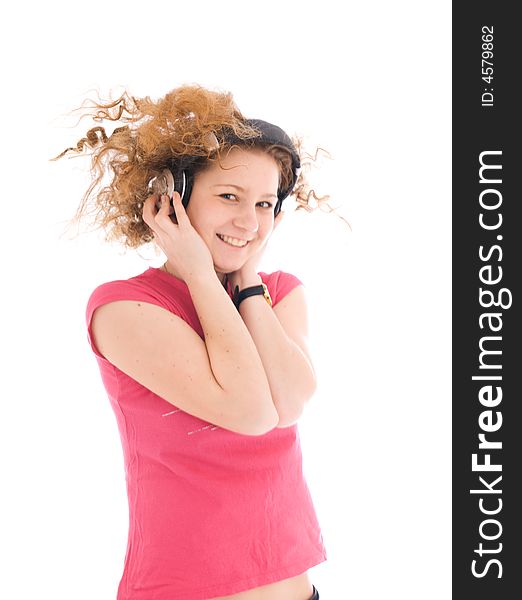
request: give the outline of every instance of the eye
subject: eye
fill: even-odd
[[[231,193],[223,193],[225,194],[220,194],[220,197],[224,198],[226,200],[237,200],[237,196],[235,194]]]
[[[263,205],[262,208],[270,208],[270,210],[273,206],[273,204],[271,202],[267,201],[263,201],[257,204],[259,205]]]

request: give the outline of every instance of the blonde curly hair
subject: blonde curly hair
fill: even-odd
[[[249,124],[236,105],[231,93],[217,92],[195,85],[184,85],[169,92],[161,99],[154,101],[149,97],[139,98],[131,96],[126,92],[112,102],[93,101],[91,106],[83,108],[84,116],[91,116],[95,122],[111,121],[119,124],[109,136],[101,124],[89,129],[76,146],[68,148],[52,160],[57,160],[67,155],[83,153],[87,147],[91,150],[91,169],[92,181],[80,203],[73,221],[78,222],[88,215],[92,217],[95,226],[105,229],[107,240],[118,240],[128,247],[136,248],[153,240],[152,233],[141,217],[144,202],[150,195],[149,182],[176,161],[190,160],[192,173],[197,173],[217,161],[232,146],[227,139],[232,132],[235,146],[239,144],[249,147],[260,147],[274,158],[280,170],[280,188],[288,188],[295,179],[290,150],[282,145],[261,143],[259,130]],[[329,196],[319,198],[309,187],[305,174],[306,168],[302,168],[292,192],[297,204],[297,209],[312,210],[310,199],[315,198],[318,206],[327,201]],[[293,143],[303,167],[316,158],[304,152],[301,139],[293,138]]]

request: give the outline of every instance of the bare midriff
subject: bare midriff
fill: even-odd
[[[313,594],[313,587],[310,581],[309,574],[306,572],[300,575],[246,591],[231,595],[212,598],[211,600],[309,600]]]

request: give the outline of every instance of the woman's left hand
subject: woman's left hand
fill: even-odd
[[[255,253],[251,255],[245,263],[239,270],[227,274],[227,276],[233,290],[238,286],[240,290],[259,283],[259,277],[257,273],[257,269],[270,237],[265,242]],[[282,220],[284,214],[282,210],[275,218],[272,233]]]

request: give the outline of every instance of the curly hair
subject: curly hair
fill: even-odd
[[[197,173],[220,159],[231,147],[226,138],[226,132],[233,132],[234,138],[247,147],[255,148],[259,147],[273,157],[280,170],[280,186],[288,186],[293,181],[292,160],[289,149],[279,145],[260,143],[260,132],[248,124],[235,103],[231,93],[216,92],[197,85],[185,85],[173,90],[157,101],[134,97],[125,92],[118,99],[108,102],[94,101],[84,112],[96,122],[111,121],[119,124],[109,136],[101,124],[89,129],[75,147],[68,148],[51,160],[56,160],[70,153],[82,154],[87,146],[91,151],[91,169],[92,181],[80,203],[73,221],[78,222],[89,214],[93,219],[94,225],[105,230],[107,240],[119,240],[127,247],[136,248],[153,240],[152,233],[141,217],[144,202],[150,195],[149,182],[175,161],[190,160],[193,173]],[[318,198],[307,182],[302,168],[292,192],[300,209],[312,211],[310,199],[315,198],[318,206],[328,200],[328,196]],[[293,141],[304,167],[307,159],[316,160],[302,150],[302,141],[296,137]]]

